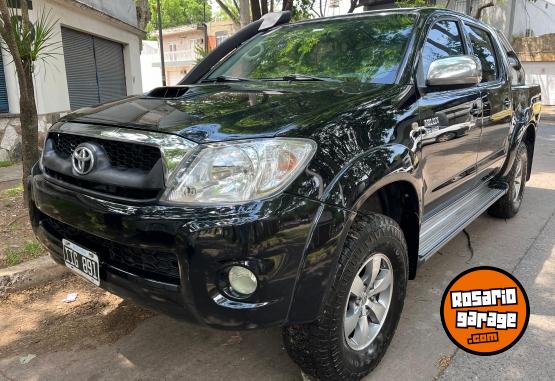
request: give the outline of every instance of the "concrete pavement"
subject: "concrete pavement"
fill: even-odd
[[[531,306],[530,320],[526,333],[516,346],[504,353],[486,358],[472,355],[458,350],[451,364],[440,379],[445,380],[459,380],[463,374],[465,379],[514,380],[555,380],[555,365],[553,361],[555,354],[555,296],[553,292],[555,288],[555,218],[552,217],[516,267],[514,274],[521,282],[527,293]]]
[[[11,181],[20,180],[22,176],[22,165],[20,164],[15,164],[17,165],[12,165],[8,167],[6,167],[0,168],[0,182],[6,182]]]
[[[381,363],[365,381],[381,380],[484,379],[555,379],[553,360],[555,356],[555,317],[553,292],[555,281],[555,123],[543,122],[539,131],[532,179],[527,185],[524,202],[518,217],[505,221],[484,215],[466,229],[468,236],[460,234],[420,269],[416,280],[410,282],[406,303],[398,330],[388,352]],[[234,380],[301,380],[300,372],[282,348],[279,328],[247,332],[224,332],[205,329],[157,315],[140,324],[134,331],[114,342],[92,348],[69,348],[39,355],[28,364],[20,364],[18,357],[0,358],[0,379],[35,380],[113,379],[124,380],[149,380],[172,379],[205,380],[221,379]],[[456,349],[444,333],[440,322],[439,311],[442,293],[450,280],[465,269],[481,265],[497,266],[514,273],[528,291],[532,314],[528,330],[519,343],[508,352],[490,358],[473,356]],[[83,327],[83,336],[87,335],[87,327]]]
[[[506,221],[493,218],[485,214],[467,228],[470,240],[461,233],[420,269],[416,279],[410,283],[407,298],[400,325],[388,352],[379,366],[366,380],[382,380],[388,377],[395,380],[429,380],[439,377],[444,373],[442,367],[447,365],[446,376],[452,361],[459,365],[459,356],[473,360],[475,366],[482,364],[483,368],[475,369],[482,376],[488,374],[487,364],[497,359],[520,351],[521,359],[518,363],[522,373],[526,374],[529,359],[536,357],[545,363],[546,372],[549,368],[550,379],[555,379],[555,371],[552,364],[555,353],[553,345],[545,345],[538,354],[533,346],[524,345],[532,334],[528,331],[518,344],[508,353],[489,358],[472,356],[456,349],[444,333],[439,314],[442,293],[450,280],[465,269],[482,265],[496,266],[516,274],[526,287],[530,287],[525,279],[520,279],[522,267],[534,260],[538,261],[535,273],[530,273],[529,277],[536,277],[545,265],[546,270],[551,266],[545,259],[551,254],[555,242],[553,232],[547,229],[553,221],[555,212],[555,123],[542,122],[538,134],[531,181],[527,183],[525,197],[519,214],[514,218]],[[545,324],[550,327],[551,337],[547,336],[546,340],[555,341],[555,313],[544,317]],[[449,372],[449,377],[466,380],[469,375],[462,364],[454,371]],[[545,301],[528,291],[533,314],[536,307],[542,308]],[[552,284],[545,283],[540,287],[542,293],[553,293]],[[547,243],[542,251],[533,246],[539,241]],[[468,245],[472,246],[474,253],[473,258]],[[532,332],[532,322],[528,328]],[[555,274],[550,272],[552,279]]]
[[[8,189],[18,185],[21,181],[22,175],[22,164],[16,164],[6,167],[0,168],[0,192],[6,189]]]

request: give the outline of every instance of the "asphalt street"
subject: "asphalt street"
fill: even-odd
[[[517,217],[505,221],[483,215],[432,258],[419,272],[416,279],[410,282],[405,306],[397,333],[387,354],[379,366],[366,380],[440,380],[469,379],[513,380],[520,379],[555,380],[555,242],[555,122],[541,122],[537,140],[532,179],[527,185],[524,202]],[[279,328],[244,332],[225,332],[206,329],[158,315],[141,322],[132,332],[115,341],[93,348],[67,348],[43,354],[24,366],[16,357],[0,358],[0,379],[25,380],[99,380],[103,379],[136,380],[184,379],[191,380],[301,380],[300,371],[284,352]],[[456,348],[443,331],[439,313],[442,294],[449,281],[465,269],[480,265],[497,266],[515,274],[527,291],[531,306],[531,316],[528,330],[520,341],[509,351],[499,355],[488,357],[470,355]],[[83,335],[88,334],[84,326]]]

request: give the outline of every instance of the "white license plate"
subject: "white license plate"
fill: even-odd
[[[63,245],[64,260],[67,267],[79,275],[98,286],[100,285],[99,272],[99,261],[98,257],[95,253],[67,240],[63,239],[62,241]]]

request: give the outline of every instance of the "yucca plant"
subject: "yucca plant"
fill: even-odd
[[[39,157],[38,148],[38,119],[34,88],[33,76],[35,72],[37,62],[47,60],[55,55],[57,46],[62,42],[53,40],[55,35],[55,28],[58,20],[53,19],[51,12],[44,9],[37,11],[37,19],[34,24],[30,22],[27,0],[0,0],[0,35],[3,41],[1,45],[11,56],[16,69],[20,94],[20,116],[22,143],[23,181],[29,175],[32,167]]]
[[[56,50],[61,41],[53,41],[55,34],[55,26],[59,20],[53,18],[51,10],[41,9],[38,13],[38,18],[34,23],[30,23],[26,26],[22,16],[18,14],[15,9],[10,8],[12,24],[12,31],[16,41],[16,44],[20,53],[21,60],[28,64],[34,73],[36,61],[43,61],[45,64],[47,59],[59,54]]]

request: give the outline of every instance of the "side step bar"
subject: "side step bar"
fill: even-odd
[[[507,184],[497,184],[497,188],[493,188],[487,184],[479,186],[452,204],[423,221],[421,228],[420,238],[419,261],[425,261],[428,259],[451,239],[460,232],[486,210],[490,206],[507,192]]]

